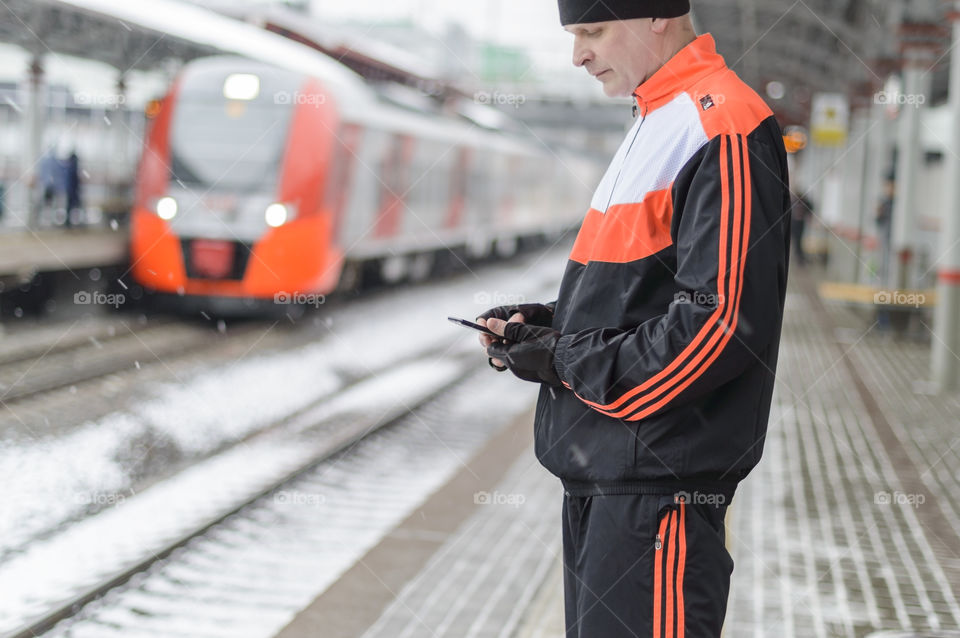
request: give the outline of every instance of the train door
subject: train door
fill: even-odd
[[[468,175],[472,158],[472,149],[465,147],[460,147],[457,152],[451,176],[450,194],[449,205],[444,226],[448,229],[453,230],[459,229],[463,224],[466,207],[466,200],[468,192]]]
[[[377,215],[374,224],[373,235],[377,238],[395,237],[400,229],[403,215],[405,195],[410,183],[409,176],[415,148],[415,139],[409,135],[393,135],[380,167],[380,178],[381,182],[380,197]]]
[[[324,185],[325,190],[323,194],[324,210],[331,216],[332,226],[332,236],[335,241],[341,241],[341,233],[348,210],[348,205],[358,161],[358,154],[364,130],[357,124],[344,124],[341,128],[331,164],[328,180]]]

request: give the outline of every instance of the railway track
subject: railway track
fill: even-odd
[[[383,376],[360,382],[344,393],[300,412],[283,423],[284,436],[313,441],[313,449],[299,457],[294,467],[275,469],[273,475],[242,493],[236,492],[222,507],[155,547],[145,548],[140,556],[85,587],[82,591],[62,600],[20,627],[0,634],[4,638],[33,638],[59,625],[67,627],[78,617],[90,617],[94,612],[81,611],[88,604],[119,588],[139,591],[133,596],[142,601],[144,595],[132,581],[140,582],[159,570],[158,565],[177,563],[176,557],[190,552],[192,547],[212,542],[221,552],[224,543],[214,540],[224,534],[224,528],[264,519],[264,508],[280,508],[284,515],[290,515],[289,504],[277,495],[318,495],[318,490],[303,485],[325,483],[324,500],[340,500],[343,495],[333,494],[338,490],[350,492],[352,482],[371,482],[365,477],[371,470],[337,472],[337,467],[357,462],[372,464],[375,475],[378,462],[364,449],[365,441],[379,437],[390,445],[401,445],[402,436],[389,443],[389,430],[404,423],[421,430],[420,445],[437,452],[458,454],[453,448],[477,445],[490,433],[491,420],[486,418],[484,424],[468,424],[469,429],[444,438],[435,433],[465,419],[464,401],[472,392],[464,380],[476,371],[475,357],[462,354],[439,368],[436,361],[413,361]],[[380,492],[393,490],[395,502],[403,486],[384,484],[382,472],[373,482]],[[247,441],[246,448],[268,445],[265,439],[279,435],[275,428],[271,433]],[[419,388],[402,382],[415,376],[429,380]],[[393,393],[386,410],[373,396],[389,396],[391,386]],[[342,482],[325,480],[335,473],[354,480]],[[438,396],[450,397],[451,393],[460,395],[462,399],[440,402]],[[363,517],[376,516],[365,510]]]
[[[422,415],[435,395],[457,387],[467,368],[450,371],[449,362],[477,362],[476,341],[447,325],[437,307],[466,315],[516,291],[514,266],[486,273],[483,292],[470,278],[396,292],[389,291],[332,307],[293,328],[253,326],[254,335],[233,340],[245,323],[212,340],[210,329],[203,331],[205,342],[189,351],[203,356],[170,355],[166,365],[109,376],[79,387],[80,392],[36,392],[17,402],[21,416],[37,406],[27,423],[42,422],[46,414],[58,428],[59,414],[77,412],[76,438],[71,421],[50,433],[50,445],[77,440],[93,465],[129,473],[130,478],[73,480],[68,476],[44,476],[38,490],[24,490],[36,504],[65,493],[99,503],[98,496],[122,495],[128,499],[119,506],[108,505],[58,523],[62,506],[52,514],[21,506],[15,514],[45,532],[19,545],[0,562],[0,638],[34,635],[52,627],[71,627],[101,601],[126,591],[203,540],[219,534],[230,520],[247,520],[245,513],[298,475],[344,454],[385,424],[398,425],[409,407],[419,406],[407,422],[434,422]],[[140,455],[152,450],[149,436],[141,450],[141,432],[158,435],[185,447],[171,458],[175,466],[141,468]],[[465,441],[487,434],[493,420],[483,417],[492,405],[502,409],[500,397],[490,396],[451,421],[465,424]],[[380,476],[378,493],[389,491],[398,503],[416,490],[394,490],[385,469],[377,463],[343,476],[333,488],[348,488],[368,473]],[[529,265],[529,299],[545,298],[556,285],[554,271],[537,258]],[[428,430],[423,448],[460,450],[460,458],[469,458],[469,451],[439,440]],[[417,476],[433,474],[443,463],[415,460]],[[137,464],[120,466],[109,457],[111,450],[128,451]],[[95,426],[95,448],[86,447],[86,430],[78,425]],[[149,402],[124,402],[144,389],[152,391]],[[192,409],[198,393],[215,401],[198,411]],[[358,502],[366,510],[392,512],[390,503],[366,507],[366,496]],[[122,420],[93,421],[123,408]],[[466,348],[450,354],[445,348],[459,339]],[[66,356],[78,349],[58,346],[50,352]],[[282,384],[257,381],[255,372],[269,379],[289,379]],[[229,405],[223,399],[236,392],[244,398]],[[99,345],[112,349],[116,332]],[[92,633],[67,635],[105,636],[100,625]],[[430,378],[431,393],[416,388]],[[106,404],[116,396],[126,408]],[[161,393],[152,388],[173,380]],[[4,352],[0,348],[0,373],[4,370]],[[306,404],[298,400],[302,395],[315,397]],[[150,459],[172,462],[161,453]],[[45,407],[55,399],[60,411]],[[380,329],[388,319],[394,330]],[[485,365],[480,377],[491,377]],[[259,579],[270,584],[271,574]]]
[[[168,317],[151,318],[148,322],[131,317],[107,317],[55,325],[39,325],[32,328],[20,328],[7,334],[0,346],[0,403],[6,404],[31,398],[44,393],[93,381],[115,373],[173,360],[183,355],[207,351],[248,338],[251,343],[261,337],[265,329],[264,322],[231,323],[229,331],[215,330],[215,326],[198,323],[187,323]],[[295,348],[296,342],[324,335],[322,331],[300,323],[294,336],[286,345]],[[333,309],[350,311],[348,307],[341,308],[334,297],[331,306],[324,309],[325,319]],[[365,303],[376,305],[383,291],[366,296]],[[481,303],[476,310],[486,309]],[[532,259],[532,263],[536,265],[540,259]],[[553,281],[553,274],[545,279]]]
[[[175,319],[163,317],[148,318],[144,315],[137,317],[125,314],[124,315],[88,316],[71,321],[39,321],[29,324],[19,324],[12,328],[5,327],[4,338],[0,345],[0,366],[16,363],[38,358],[46,354],[57,353],[87,346],[102,344],[118,336],[132,331],[150,329],[174,323]]]
[[[112,331],[81,330],[79,335],[71,335],[68,327],[62,337],[47,343],[35,343],[0,358],[0,401],[6,403],[22,400],[43,393],[95,380],[121,371],[133,369],[204,350],[221,346],[229,340],[245,335],[255,334],[264,328],[258,324],[243,324],[231,329],[229,336],[212,331],[208,326],[162,321],[141,327],[125,322],[117,326],[111,325]]]

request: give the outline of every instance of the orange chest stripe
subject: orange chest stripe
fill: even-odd
[[[610,207],[605,214],[594,209],[590,210],[582,225],[570,256],[571,260],[584,264],[591,262],[626,263],[639,260],[652,255],[671,245],[673,241],[670,233],[673,209],[671,191],[667,189],[649,193],[641,203],[615,205]]]

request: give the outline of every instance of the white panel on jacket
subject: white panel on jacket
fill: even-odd
[[[687,93],[682,93],[669,103],[649,113],[645,118],[638,117],[615,156],[595,193],[591,203],[592,208],[605,213],[611,205],[641,203],[648,192],[666,189],[672,184],[682,168],[708,141],[699,117],[698,107]]]

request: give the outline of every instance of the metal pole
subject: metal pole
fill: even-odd
[[[861,218],[864,222],[864,227],[877,230],[875,222],[877,210],[880,200],[885,177],[890,168],[890,143],[891,139],[886,111],[888,106],[875,93],[870,111],[870,131],[868,135],[868,151],[865,171],[864,198],[862,203]],[[871,274],[870,283],[876,284],[880,270],[878,266],[877,271]],[[878,236],[878,247],[882,250],[883,238]],[[882,83],[880,90],[886,90],[886,83]],[[881,257],[874,255],[877,259]]]
[[[116,107],[110,115],[113,135],[114,149],[112,156],[113,162],[108,164],[107,179],[107,184],[110,191],[110,197],[114,194],[111,190],[119,183],[124,183],[129,180],[128,169],[130,162],[128,151],[128,142],[129,136],[126,124],[127,111],[126,107],[127,89],[125,77],[122,73],[117,79],[115,92],[116,98]]]
[[[938,270],[937,297],[932,348],[931,369],[934,383],[942,390],[948,391],[957,388],[960,350],[960,272],[960,159],[957,155],[960,144],[960,2],[953,2],[950,14],[953,32],[953,46],[951,54],[949,100],[952,119],[952,138],[950,148],[953,152],[947,153],[947,202],[943,215],[943,228],[939,258],[936,262]]]
[[[862,259],[862,249],[865,233],[865,227],[863,211],[864,205],[864,184],[866,180],[868,141],[867,137],[870,123],[868,110],[859,107],[853,113],[851,119],[851,129],[848,143],[858,145],[851,149],[846,162],[844,178],[844,184],[858,184],[859,188],[845,188],[844,217],[844,225],[851,229],[856,229],[856,241],[851,276],[854,283],[859,282]]]
[[[26,110],[25,137],[22,158],[22,187],[26,195],[25,199],[27,216],[26,224],[33,229],[39,224],[40,200],[37,181],[38,167],[42,151],[41,147],[44,115],[43,82],[44,70],[41,55],[33,55],[28,71],[28,104]]]
[[[932,75],[924,72],[931,62],[928,48],[910,47],[904,53],[904,85],[899,128],[896,192],[893,217],[893,250],[897,257],[896,267],[892,269],[891,281],[886,283],[895,289],[904,290],[911,287],[915,240],[914,233],[916,213],[917,177],[922,161],[920,138],[921,109],[930,95]]]

